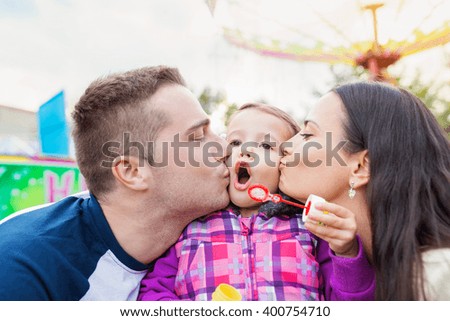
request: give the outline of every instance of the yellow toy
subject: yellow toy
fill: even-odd
[[[241,301],[242,297],[238,290],[233,287],[233,286],[226,284],[223,283],[218,285],[215,291],[213,292],[212,297],[212,301]]]

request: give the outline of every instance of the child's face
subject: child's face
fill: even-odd
[[[232,119],[227,130],[227,142],[233,147],[228,163],[230,167],[230,179],[229,192],[231,201],[240,208],[247,208],[259,206],[261,203],[256,202],[249,197],[247,192],[249,187],[255,184],[263,184],[273,193],[277,191],[279,179],[279,162],[281,158],[280,145],[292,136],[286,122],[275,116],[261,111],[256,108],[251,108],[240,112]]]

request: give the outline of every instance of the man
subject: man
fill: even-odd
[[[178,238],[185,226],[194,219],[226,206],[229,201],[226,189],[229,182],[229,172],[223,162],[226,148],[225,142],[210,130],[209,119],[192,93],[185,87],[183,79],[176,69],[161,66],[140,69],[110,76],[93,82],[80,99],[73,112],[74,128],[73,134],[78,164],[91,194],[68,197],[56,203],[6,219],[0,226],[0,300],[135,300],[138,294],[140,282],[153,261],[165,252]]]

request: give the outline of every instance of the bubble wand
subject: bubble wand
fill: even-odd
[[[280,194],[271,194],[266,186],[259,184],[255,185],[253,185],[248,189],[248,193],[251,198],[256,201],[260,202],[264,202],[271,201],[274,203],[280,203],[280,202],[288,204],[294,206],[302,208],[306,208],[306,206],[304,205],[289,201],[282,198]]]
[[[248,190],[249,197],[258,202],[264,202],[271,201],[276,204],[281,202],[304,209],[303,211],[302,220],[305,222],[307,219],[308,214],[314,212],[328,214],[328,211],[319,211],[312,205],[318,202],[325,202],[325,199],[315,195],[311,194],[304,205],[289,201],[282,198],[280,194],[271,194],[266,186],[260,184],[250,186]]]

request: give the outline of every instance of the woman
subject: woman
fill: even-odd
[[[318,195],[330,202],[319,207],[332,213],[309,215],[307,229],[326,240],[333,236],[340,235],[341,242],[329,243],[332,250],[339,248],[340,253],[346,252],[349,257],[354,257],[358,247],[355,235],[342,232],[342,227],[356,223],[355,228],[362,241],[364,249],[375,267],[377,277],[376,298],[383,300],[450,300],[450,149],[448,140],[431,113],[418,98],[407,91],[384,84],[360,82],[341,86],[322,97],[306,118],[304,129],[287,143],[281,163],[280,189],[290,196],[304,202],[310,193]]]

